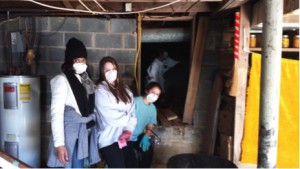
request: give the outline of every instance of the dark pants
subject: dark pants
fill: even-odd
[[[151,144],[150,146],[148,150],[149,151],[144,152],[140,146],[139,145],[141,140],[143,136],[143,134],[139,136],[137,141],[133,142],[134,141],[130,141],[128,144],[128,156],[133,157],[135,157],[135,159],[132,159],[132,165],[134,165],[138,164],[137,168],[150,168],[153,158],[154,153],[153,148],[153,147]]]
[[[132,161],[133,159],[134,161],[134,157],[133,156],[131,160],[131,156],[129,154],[129,146],[124,147],[121,149],[119,148],[118,143],[114,143],[111,145],[100,149],[100,152],[109,168],[134,168],[136,167]]]

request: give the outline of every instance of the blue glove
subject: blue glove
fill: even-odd
[[[139,146],[141,147],[144,152],[148,151],[149,148],[151,144],[150,142],[150,138],[146,135],[144,135],[140,142]]]

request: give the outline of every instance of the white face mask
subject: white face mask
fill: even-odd
[[[84,63],[74,63],[73,66],[74,69],[76,74],[81,74],[86,71],[87,67],[88,66]]]
[[[111,70],[107,72],[106,71],[105,76],[106,78],[109,83],[110,83],[114,82],[117,78],[117,71],[115,70]]]
[[[146,96],[146,100],[151,103],[155,102],[158,98],[158,95],[154,94],[155,93],[151,93]]]

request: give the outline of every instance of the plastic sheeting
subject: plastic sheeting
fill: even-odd
[[[278,134],[277,168],[299,168],[299,61],[297,60],[282,59],[281,68],[281,73],[280,104],[279,121]],[[257,164],[258,152],[258,140],[259,108],[260,84],[261,59],[261,55],[253,53],[252,56],[249,84],[247,91],[247,96],[244,129],[244,136],[242,142],[242,147],[241,162],[249,164]]]

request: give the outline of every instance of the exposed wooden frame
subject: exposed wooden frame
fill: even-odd
[[[250,6],[248,5],[243,5],[240,9],[240,28],[239,49],[238,72],[238,81],[236,99],[235,110],[234,121],[234,125],[233,148],[233,161],[236,165],[240,165],[239,159],[240,161],[241,149],[241,143],[243,136],[244,121],[246,101],[247,78],[248,70],[249,55],[248,51],[243,50],[246,44],[248,48],[248,40],[250,33]],[[243,39],[245,38],[246,40]]]
[[[139,2],[151,2],[156,3],[169,2],[173,2],[176,0],[97,0],[97,2],[121,2],[119,3],[126,2],[132,3]],[[180,2],[221,2],[224,0],[180,0]],[[60,1],[64,1],[66,0],[37,0],[40,2],[48,2],[53,1],[51,2]],[[78,2],[78,0],[68,0],[66,1],[72,2]],[[92,2],[95,0],[82,0],[85,2]],[[21,1],[19,0],[9,0],[12,1]],[[8,1],[6,0],[0,0],[0,2],[3,1]]]
[[[190,74],[189,78],[188,89],[186,98],[184,111],[183,120],[184,123],[192,124],[193,114],[195,106],[196,98],[199,86],[199,82],[201,69],[202,61],[204,53],[204,49],[207,31],[208,24],[209,20],[209,17],[204,16],[200,16],[198,20],[198,24],[197,28],[196,39],[193,52],[193,57],[191,63]]]
[[[168,16],[145,16],[141,19],[144,21],[186,21],[193,20],[194,16],[181,16],[175,17],[177,16],[172,17]]]
[[[66,7],[70,9],[73,9],[74,8],[70,2],[71,1],[63,0],[62,2],[65,6]]]

